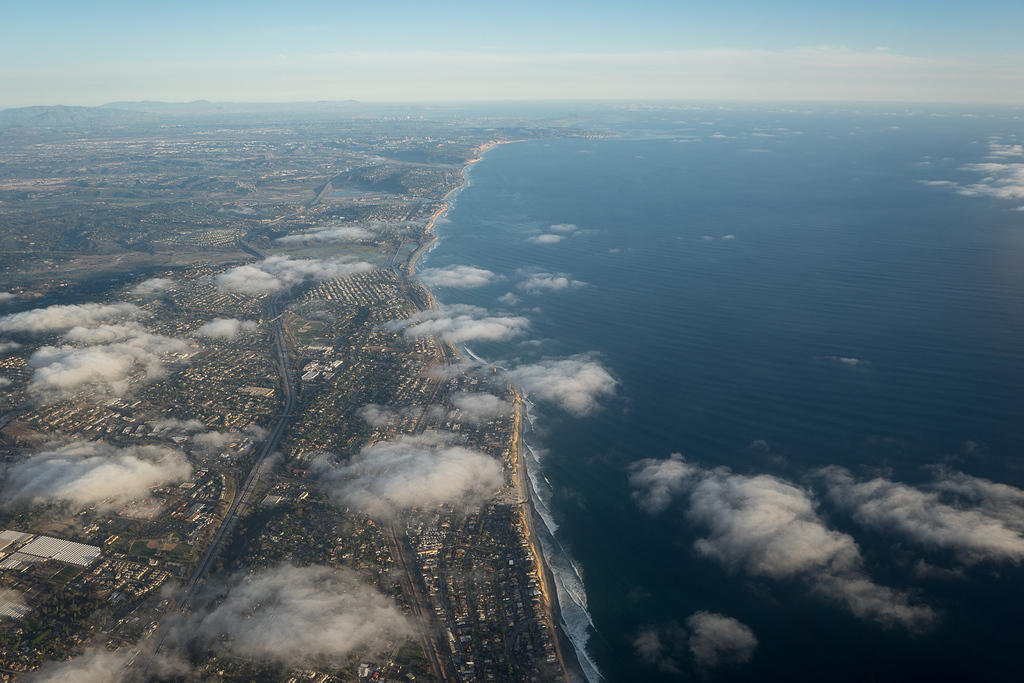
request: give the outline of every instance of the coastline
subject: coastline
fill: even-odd
[[[464,188],[467,182],[466,172],[470,167],[483,159],[486,153],[497,146],[519,142],[520,140],[490,141],[473,149],[475,156],[466,162],[460,172],[460,183],[451,189],[443,195],[438,206],[431,215],[424,229],[424,239],[414,252],[409,256],[402,268],[403,274],[408,278],[414,277],[417,263],[426,251],[437,242],[438,238],[434,231],[435,224],[449,209],[448,201],[452,195]],[[429,298],[434,301],[432,293]]]
[[[545,617],[553,633],[556,656],[567,681],[587,681],[586,677],[578,660],[572,641],[561,625],[562,619],[554,576],[546,559],[536,531],[537,525],[537,513],[528,478],[525,457],[524,415],[525,411],[523,393],[514,384],[511,388],[514,395],[514,421],[512,446],[513,464],[512,481],[526,535],[537,569],[545,604]]]
[[[562,626],[561,614],[554,577],[536,533],[537,514],[528,479],[524,454],[525,450],[524,425],[524,397],[519,387],[512,385],[510,389],[514,396],[514,423],[511,447],[512,459],[511,485],[515,493],[526,538],[534,560],[545,607],[545,618],[553,634],[556,656],[566,681],[585,681],[586,677],[580,664],[572,642]],[[448,202],[451,196],[465,187],[468,181],[465,173],[472,165],[481,161],[486,153],[497,146],[517,142],[521,140],[490,141],[474,149],[475,156],[466,162],[460,173],[460,183],[445,194],[436,210],[432,213],[425,227],[423,241],[410,255],[402,267],[403,276],[411,280],[415,275],[418,261],[439,239],[433,230],[436,223],[450,208]],[[425,284],[417,283],[424,294],[429,308],[436,309],[438,304],[435,295]],[[450,344],[444,345],[458,358],[458,351]]]

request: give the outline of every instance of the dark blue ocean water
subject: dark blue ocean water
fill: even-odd
[[[1020,607],[1024,598],[1024,572],[1009,563],[983,563],[963,568],[962,578],[922,578],[909,570],[915,561],[951,559],[863,528],[824,504],[820,512],[832,527],[852,534],[864,553],[867,574],[880,583],[911,592],[941,613],[940,624],[923,636],[861,620],[808,592],[806,585],[734,572],[693,551],[700,530],[683,518],[684,505],[655,517],[637,509],[627,480],[631,462],[678,452],[705,467],[724,465],[741,474],[770,474],[807,486],[813,469],[834,463],[909,483],[925,481],[934,464],[1024,487],[1024,215],[1011,200],[958,194],[952,186],[923,184],[921,180],[980,181],[964,164],[986,161],[992,136],[1024,138],[1024,124],[1010,115],[954,115],[711,111],[618,117],[616,139],[531,141],[498,147],[470,171],[471,184],[458,194],[425,267],[468,264],[492,270],[504,279],[476,290],[438,289],[441,302],[474,304],[530,317],[530,336],[500,343],[469,343],[474,352],[505,364],[591,353],[619,380],[617,395],[591,416],[580,418],[538,401],[531,443],[539,452],[558,540],[580,568],[594,625],[587,651],[609,680],[655,680],[703,676],[681,653],[677,673],[656,669],[638,659],[632,643],[643,628],[670,629],[698,609],[727,614],[750,626],[760,643],[749,663],[712,672],[722,680],[1019,680]],[[534,294],[516,290],[525,270],[567,274],[587,286]],[[578,229],[556,245],[529,241],[555,224],[574,224]],[[496,300],[511,290],[518,302]]]

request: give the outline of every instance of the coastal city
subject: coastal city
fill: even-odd
[[[497,142],[581,134],[576,131],[390,120],[293,118],[272,123],[212,118],[205,124],[117,111],[86,126],[73,109],[29,114],[0,128],[0,216],[6,314],[0,315],[1,449],[6,474],[0,520],[0,675],[6,680],[60,666],[107,667],[126,680],[334,680],[567,681],[578,666],[561,626],[555,590],[537,536],[523,454],[524,404],[521,392],[488,369],[470,365],[453,338],[415,324],[441,314],[431,291],[416,278],[416,267],[467,167]],[[280,642],[271,615],[294,631]],[[316,606],[300,594],[316,593]]]
[[[612,1],[431,2],[427,1],[6,2],[0,15],[0,683],[1018,683],[1024,562],[1024,2]]]

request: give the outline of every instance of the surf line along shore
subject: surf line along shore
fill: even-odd
[[[518,506],[525,538],[529,546],[543,599],[545,620],[552,633],[555,652],[561,670],[569,681],[586,680],[568,635],[561,626],[561,618],[553,574],[548,565],[536,532],[537,514],[535,510],[528,479],[525,460],[524,418],[525,410],[523,393],[519,387],[511,384],[510,389],[513,395],[513,428],[510,446],[512,463],[511,484]],[[401,271],[408,281],[414,278],[418,261],[438,239],[434,231],[435,224],[450,208],[448,202],[452,195],[464,188],[467,182],[466,173],[470,166],[482,160],[486,152],[500,145],[513,143],[519,140],[490,141],[474,149],[475,156],[467,161],[460,174],[460,183],[443,196],[439,205],[431,215],[425,228],[423,239],[415,251],[411,253]],[[424,296],[427,309],[438,309],[438,303],[432,291],[423,282],[415,282],[416,288]],[[451,343],[441,342],[442,347],[447,349],[447,356],[456,361],[463,356]]]
[[[530,487],[525,459],[525,404],[521,389],[513,385],[511,389],[514,395],[513,432],[511,447],[513,460],[512,480],[524,530],[535,565],[545,606],[545,617],[554,636],[554,648],[561,670],[565,672],[568,680],[586,680],[568,635],[560,625],[562,621],[554,577],[546,561],[536,532],[537,518]]]

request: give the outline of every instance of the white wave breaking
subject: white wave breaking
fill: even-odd
[[[587,593],[581,572],[577,564],[555,535],[559,527],[553,518],[548,503],[552,493],[550,482],[543,474],[543,468],[535,449],[527,443],[524,461],[533,507],[543,524],[537,531],[544,560],[554,579],[561,620],[561,627],[571,643],[585,678],[590,683],[598,683],[605,679],[587,650],[591,632],[597,632],[588,608]],[[527,403],[526,419],[532,424],[529,409],[531,405]]]

